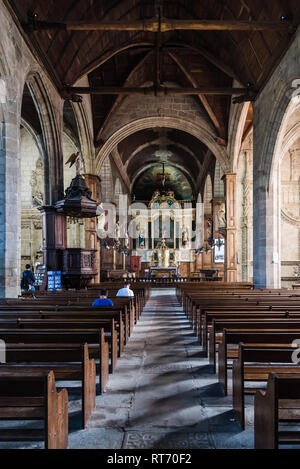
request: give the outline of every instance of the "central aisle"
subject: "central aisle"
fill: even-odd
[[[86,430],[69,434],[69,448],[107,448],[111,449],[124,448],[177,449],[242,448],[253,447],[253,427],[243,433],[233,420],[231,396],[224,398],[207,362],[203,356],[197,340],[176,298],[174,289],[154,289],[138,323],[135,328],[123,355],[119,360],[115,373],[111,375],[105,396],[97,396],[97,406]]]

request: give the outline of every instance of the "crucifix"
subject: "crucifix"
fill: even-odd
[[[162,187],[164,188],[166,183],[170,181],[170,177],[169,175],[165,173],[165,164],[163,161],[162,164],[163,168],[162,173],[158,173],[158,176],[162,177],[161,178]]]

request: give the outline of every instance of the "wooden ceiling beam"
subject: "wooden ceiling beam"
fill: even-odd
[[[182,20],[161,18],[161,32],[181,30],[196,31],[256,31],[277,30],[285,32],[293,32],[297,26],[288,21],[256,21],[234,20],[200,20],[196,19],[190,20]],[[159,22],[157,18],[147,20],[133,21],[91,22],[86,21],[68,22],[54,22],[40,21],[33,18],[28,18],[28,22],[22,25],[24,28],[31,31],[46,30],[84,31],[140,31],[157,32],[159,29]]]
[[[105,52],[100,56],[96,59],[83,68],[78,76],[74,81],[75,82],[84,76],[92,72],[96,69],[101,66],[113,57],[127,50],[134,48],[147,48],[153,49],[156,45],[153,43],[142,41],[138,41],[136,42],[128,43],[128,42],[115,48],[116,49],[111,49]]]
[[[96,138],[96,142],[97,142],[102,139],[101,138],[102,133],[107,123],[121,103],[124,98],[124,95],[120,94],[116,97],[116,98],[110,110],[107,114],[100,128],[97,132]],[[130,83],[133,79],[135,75],[145,64],[148,59],[153,53],[152,50],[145,55],[133,69],[128,76],[124,84],[125,86]]]
[[[157,89],[157,93],[155,87],[99,87],[95,88],[87,87],[67,87],[62,90],[62,96],[68,100],[70,95],[80,95],[84,94],[101,95],[117,95],[121,94],[132,95],[132,94],[139,95],[153,95],[157,94],[159,96],[190,95],[197,95],[201,94],[210,95],[232,95],[249,94],[250,97],[255,95],[255,91],[249,90],[249,88],[214,87],[205,86],[192,88],[169,88],[161,86]]]
[[[206,49],[198,45],[197,47],[189,44],[185,42],[173,42],[167,43],[162,47],[171,48],[175,47],[178,51],[178,48],[188,49],[202,56],[209,62],[228,76],[242,83],[241,79],[237,75],[232,69],[231,67],[226,64]]]
[[[197,93],[197,95],[204,108],[217,131],[220,136],[221,133],[221,127],[216,115],[212,109],[203,93]],[[199,89],[197,81],[189,72],[178,56],[170,52],[167,53],[170,57],[176,64],[184,74],[189,81],[193,86],[195,90]]]

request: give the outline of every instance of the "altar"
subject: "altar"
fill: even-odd
[[[150,267],[150,274],[151,278],[172,278],[177,276],[178,272],[178,270],[176,266],[164,267],[160,267],[154,266],[156,267]]]
[[[195,241],[192,236],[195,231],[195,209],[191,204],[186,207],[176,200],[173,192],[168,190],[160,192],[156,189],[147,208],[139,208],[132,213],[132,224],[134,232],[132,255],[140,258],[142,267],[144,267],[152,278],[157,277],[162,277],[171,278],[179,273],[186,276],[190,270],[190,264],[195,262]]]

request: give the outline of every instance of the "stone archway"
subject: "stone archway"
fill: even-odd
[[[63,198],[64,192],[63,169],[62,149],[61,134],[61,123],[57,116],[57,111],[54,106],[49,97],[51,95],[43,78],[37,72],[30,72],[25,81],[32,95],[34,101],[41,125],[43,134],[43,140],[45,151],[44,159],[45,167],[45,203],[49,205]]]
[[[96,170],[99,175],[102,164],[105,159],[123,139],[138,131],[154,127],[167,127],[187,132],[197,138],[205,144],[219,161],[223,171],[228,173],[230,166],[228,156],[225,148],[217,144],[215,137],[207,128],[198,125],[186,120],[174,117],[161,117],[157,116],[144,118],[128,123],[111,135],[98,152],[96,159]]]
[[[250,104],[251,103],[247,102],[240,105],[234,105],[232,116],[230,122],[230,131],[228,152],[230,157],[232,172],[237,173],[238,161],[241,148],[243,133],[246,119]]]

